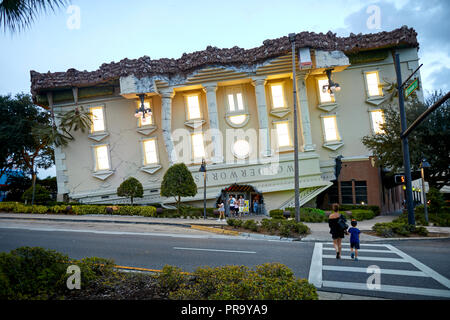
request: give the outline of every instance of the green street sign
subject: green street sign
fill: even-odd
[[[405,99],[415,91],[419,86],[419,78],[416,78],[405,90]]]

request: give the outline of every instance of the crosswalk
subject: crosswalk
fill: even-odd
[[[341,259],[336,259],[335,249],[332,242],[321,243],[317,241],[313,252],[308,280],[320,290],[333,289],[342,290],[349,293],[362,294],[371,291],[370,295],[384,296],[388,293],[393,294],[399,294],[406,298],[425,296],[437,298],[450,298],[450,280],[446,278],[419,261],[390,244],[361,244],[361,248],[358,252],[358,261],[354,261],[350,256],[349,243],[342,243]]]

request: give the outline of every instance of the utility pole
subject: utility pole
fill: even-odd
[[[300,209],[299,196],[300,198],[299,191],[299,167],[298,160],[299,162],[298,153],[298,139],[297,116],[297,99],[296,76],[295,53],[295,38],[296,34],[292,32],[289,36],[289,40],[292,46],[292,61],[293,83],[293,102],[294,136],[294,178],[295,200],[295,218],[296,222],[300,222]]]
[[[408,138],[402,134],[407,130],[406,114],[405,111],[404,100],[403,85],[402,81],[401,74],[400,62],[399,53],[395,53],[395,57],[394,61],[397,79],[400,116],[401,121],[402,143],[403,157],[404,171],[406,183],[406,200],[408,216],[408,223],[411,225],[415,225],[414,209],[413,202],[412,187],[412,183],[410,163],[410,155],[409,151]]]

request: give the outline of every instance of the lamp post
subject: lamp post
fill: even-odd
[[[202,159],[202,163],[200,168],[199,171],[204,173],[204,218],[206,221],[206,164],[205,159]]]
[[[428,215],[427,202],[425,188],[425,181],[424,168],[429,168],[430,166],[430,164],[425,160],[427,159],[423,159],[420,165],[421,170],[422,186],[422,192],[424,204],[424,213],[426,222],[428,223]]]
[[[289,33],[289,40],[292,46],[292,61],[293,83],[293,101],[294,135],[294,177],[295,199],[295,219],[298,223],[300,220],[299,182],[299,176],[298,153],[298,146],[297,109],[296,75],[295,54],[295,43],[296,33]]]
[[[140,101],[141,102],[140,107],[135,110],[135,117],[137,118],[142,117],[142,119],[144,119],[148,116],[152,116],[152,112],[151,108],[146,108],[144,102],[145,98],[145,94],[138,94],[137,96],[139,97]]]

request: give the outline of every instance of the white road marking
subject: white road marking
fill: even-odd
[[[383,253],[390,253],[395,254],[397,253],[390,251],[392,250],[387,250],[365,249],[358,249],[358,252],[366,252]],[[350,252],[352,250],[349,248],[342,248],[342,251]],[[335,249],[333,248],[324,247],[323,250],[330,250],[335,251]]]
[[[360,244],[361,248],[364,247],[387,247],[387,245],[385,244],[371,244],[363,243],[365,244]],[[345,246],[350,246],[350,243],[348,242],[342,242],[342,245]],[[327,243],[322,243],[324,244],[333,246],[333,243],[331,242],[325,242]]]
[[[398,262],[407,263],[410,261],[407,261],[402,258],[395,258],[375,257],[362,257],[358,256],[358,260],[364,261],[362,260],[369,261],[379,261],[394,262]],[[323,255],[323,258],[330,259],[336,259],[336,256],[334,255]],[[351,257],[347,256],[341,256],[341,259],[349,260],[353,260]]]
[[[410,256],[391,245],[387,245],[389,249],[390,249],[395,252],[405,260],[412,264],[417,268],[428,275],[430,277],[434,279],[448,288],[450,288],[450,280],[439,274],[427,266]]]
[[[343,282],[337,281],[323,281],[322,285],[325,287],[334,288],[359,290],[388,292],[419,295],[441,297],[450,298],[450,290],[444,290],[424,288],[413,287],[399,286],[385,285],[381,284],[381,289],[369,289],[366,283]]]
[[[428,277],[428,275],[421,271],[406,270],[388,269],[380,269],[380,273],[383,274],[399,275],[406,276],[427,277]],[[356,272],[367,273],[367,268],[361,267],[349,267],[341,266],[323,265],[323,266],[322,270],[331,271]]]
[[[313,284],[316,288],[320,288],[322,285],[322,243],[321,243],[316,242],[315,245],[312,257],[309,274],[308,281]]]
[[[196,248],[189,248],[177,247],[173,247],[173,249],[178,250],[185,250],[200,251],[204,251],[219,252],[238,253],[254,254],[257,252],[253,251],[247,251],[229,250],[214,249]]]

